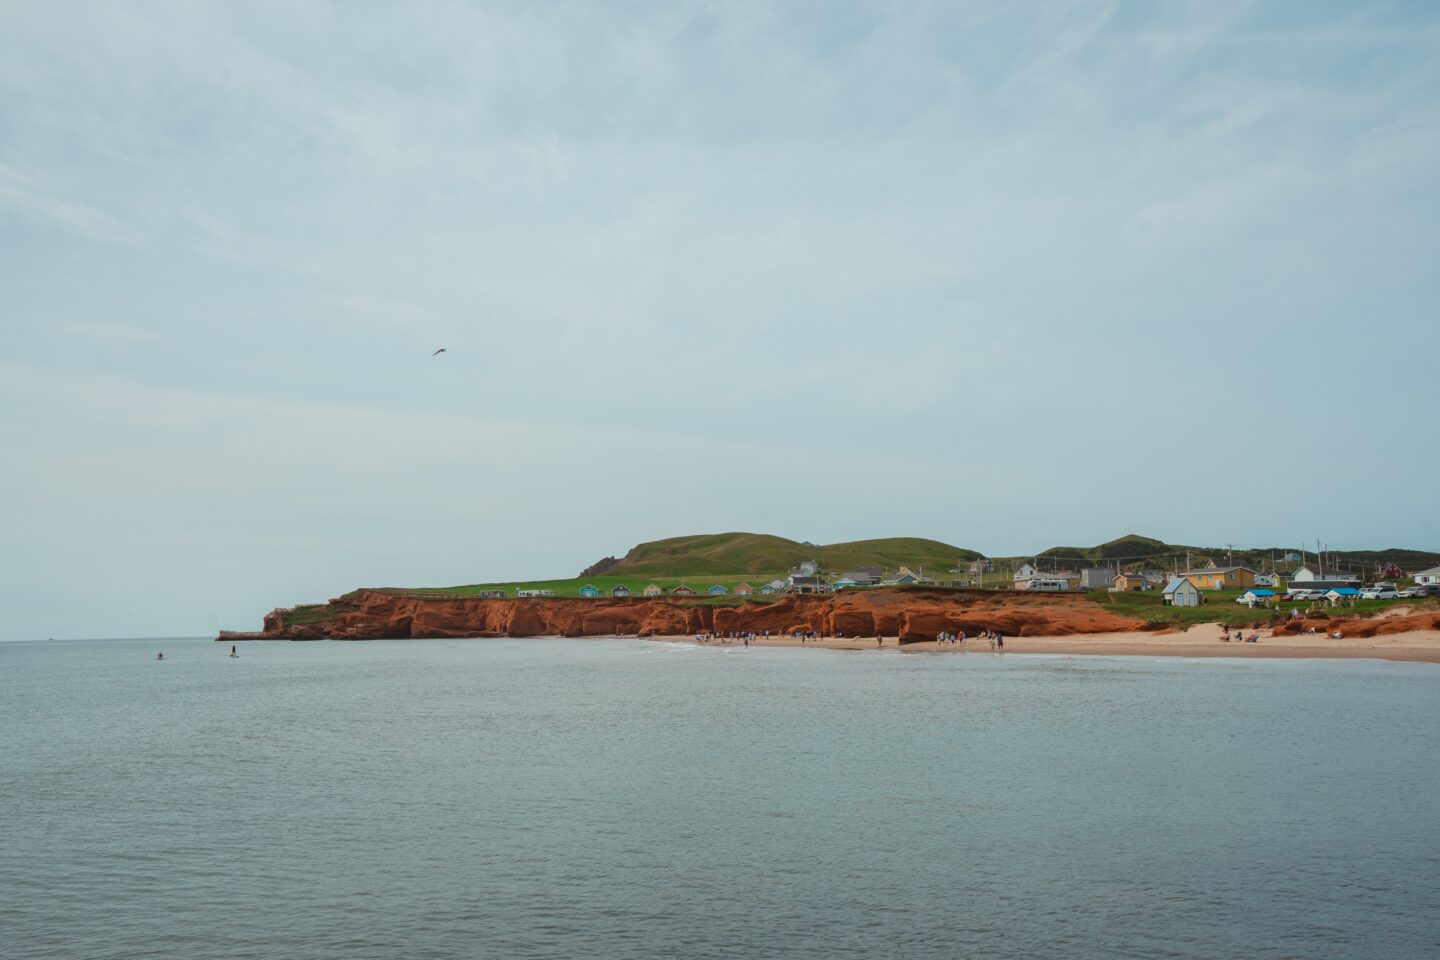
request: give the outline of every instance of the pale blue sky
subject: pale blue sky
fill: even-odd
[[[1192,543],[1439,547],[1435,305],[1440,283],[1440,9],[1433,4],[1207,3],[638,4],[0,3],[0,533],[0,637],[140,635],[254,627],[265,610],[366,585],[456,583],[565,574],[647,538],[742,528],[822,542],[891,535],[930,536],[997,555],[1102,541],[1131,531]]]

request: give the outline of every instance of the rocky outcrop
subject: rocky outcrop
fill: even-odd
[[[1339,631],[1345,638],[1368,638],[1419,631],[1440,630],[1440,612],[1431,610],[1402,616],[1387,616],[1371,618],[1345,617],[1339,614],[1326,618],[1300,618],[1283,622],[1274,628],[1275,634],[1303,635],[1313,629],[1316,633],[1327,634]]]
[[[862,591],[825,597],[800,596],[723,605],[673,598],[565,598],[487,599],[361,590],[329,602],[319,616],[306,616],[308,622],[287,624],[284,610],[266,615],[261,632],[244,636],[261,639],[323,639],[576,636],[677,636],[703,631],[746,631],[780,633],[808,630],[832,637],[898,636],[902,642],[933,639],[938,632],[998,630],[1010,636],[1050,636],[1142,630],[1154,627],[1137,618],[1119,616],[1084,598],[995,592],[908,589]]]

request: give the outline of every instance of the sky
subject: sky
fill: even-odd
[[[1182,543],[1440,549],[1440,447],[1434,433],[1440,240],[1440,7],[1427,3],[847,3],[57,3],[0,1],[0,638],[181,635],[257,627],[264,611],[372,585],[441,585],[574,574],[594,560],[658,537],[744,529],[822,543],[886,536],[926,536],[998,556],[1100,542],[1132,532]]]

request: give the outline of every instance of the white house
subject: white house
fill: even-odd
[[[1118,572],[1112,568],[1100,567],[1102,568],[1085,568],[1081,570],[1080,590],[1098,590],[1107,589],[1112,586]]]
[[[1413,576],[1413,580],[1417,585],[1430,584],[1440,584],[1440,565],[1417,572]]]
[[[1337,582],[1356,585],[1360,584],[1360,577],[1348,571],[1333,569],[1320,570],[1306,565],[1302,565],[1294,570],[1289,577],[1290,584],[1304,584],[1312,582],[1337,583]]]

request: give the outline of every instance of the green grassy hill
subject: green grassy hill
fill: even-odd
[[[839,573],[867,564],[893,570],[900,566],[925,567],[927,571],[942,575],[961,562],[980,557],[977,552],[922,538],[889,538],[825,545],[806,544],[771,535],[735,532],[729,533],[680,537],[640,544],[603,572],[617,576],[689,576],[735,574],[780,576],[807,559],[817,561],[824,572]]]

